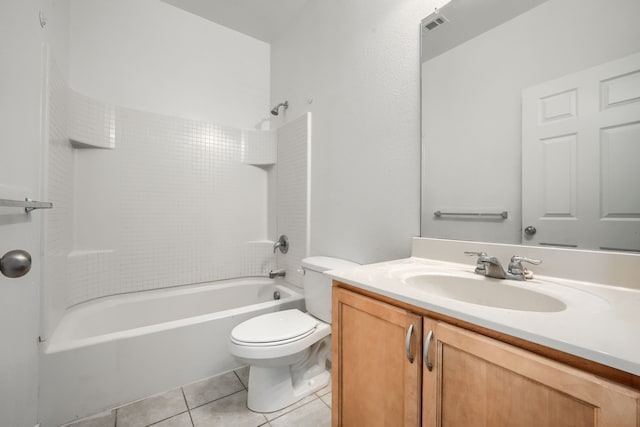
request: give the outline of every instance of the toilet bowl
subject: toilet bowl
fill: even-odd
[[[330,380],[330,372],[327,368],[327,360],[330,356],[331,310],[331,279],[323,275],[323,271],[332,269],[354,267],[358,264],[334,258],[324,257],[310,257],[302,260],[302,266],[305,273],[303,280],[307,313],[294,309],[265,314],[248,320],[235,327],[230,334],[229,349],[238,360],[250,366],[247,406],[255,412],[273,412],[288,406],[326,386]]]

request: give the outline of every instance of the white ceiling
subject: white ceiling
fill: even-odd
[[[273,42],[280,32],[285,31],[287,26],[308,0],[161,0],[167,3],[211,21],[269,43]]]

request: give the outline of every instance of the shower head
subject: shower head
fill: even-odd
[[[283,101],[285,102],[280,103],[271,110],[271,114],[275,116],[278,116],[280,107],[284,107],[285,111],[288,107],[288,101]]]

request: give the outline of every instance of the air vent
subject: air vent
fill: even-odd
[[[449,21],[448,20],[444,15],[438,14],[435,18],[424,23],[423,24],[423,28],[428,31],[432,31],[439,27]]]

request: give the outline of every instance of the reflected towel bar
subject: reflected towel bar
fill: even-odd
[[[435,217],[450,216],[463,216],[486,217],[500,217],[504,219],[508,219],[508,212],[504,211],[497,213],[465,212],[445,212],[437,211],[433,213]]]
[[[51,209],[54,205],[50,202],[45,202],[33,201],[26,197],[24,201],[16,200],[0,199],[0,207],[15,207],[24,208],[27,213],[33,210],[38,209]]]

